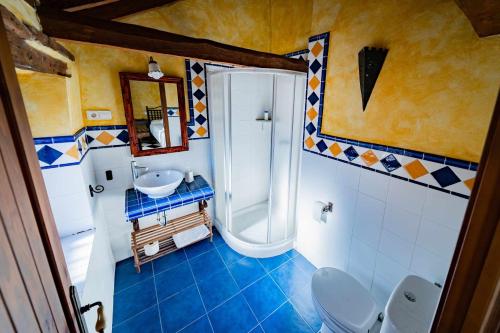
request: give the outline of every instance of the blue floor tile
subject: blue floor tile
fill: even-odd
[[[265,275],[265,271],[260,264],[257,259],[246,257],[238,261],[228,267],[232,275],[240,288],[244,288],[254,282],[261,277]]]
[[[239,260],[245,257],[232,249],[226,244],[225,244],[218,247],[217,250],[225,263],[228,266]]]
[[[156,259],[152,262],[153,266],[154,274],[157,274],[174,267],[183,262],[187,260],[184,250],[180,250],[176,251],[169,254],[160,258]]]
[[[136,284],[114,295],[113,322],[117,324],[148,308],[157,303],[154,285],[153,278],[149,278],[141,282]]]
[[[214,308],[230,298],[239,292],[239,288],[238,287],[232,278],[228,270],[224,268],[224,269],[214,274],[210,277],[204,280],[198,284],[199,290],[208,312],[209,311]]]
[[[212,333],[213,331],[210,324],[208,319],[207,316],[203,316],[203,317],[197,320],[191,324],[180,331],[178,332],[183,333]]]
[[[226,244],[220,233],[216,230],[218,229],[213,228],[213,242],[216,247],[218,247]]]
[[[209,317],[215,332],[216,333],[225,333],[229,332],[234,333],[247,333],[258,324],[251,310],[248,306],[243,296],[239,294],[222,305],[209,312]]]
[[[293,249],[290,250],[285,253],[291,258],[293,258],[300,254],[297,250]]]
[[[225,266],[218,252],[215,249],[200,255],[193,259],[189,260],[192,269],[196,280],[200,282],[214,274],[219,271],[225,268]]]
[[[303,256],[299,254],[300,255],[295,256],[292,260],[295,264],[305,272],[308,276],[312,278],[313,273],[318,269],[304,257]]]
[[[272,279],[268,275],[255,283],[243,291],[243,294],[258,320],[260,321],[264,319],[286,301],[286,297]]]
[[[158,300],[161,301],[170,296],[195,283],[189,266],[187,260],[171,269],[165,271],[161,273],[154,276],[156,287]]]
[[[132,257],[121,261],[116,264],[115,275],[115,285],[114,292],[116,293],[139,282],[143,281],[148,278],[152,276],[152,268],[151,263],[147,263],[141,266],[141,273],[137,273],[135,269],[133,258]]]
[[[201,241],[194,244],[188,246],[184,248],[186,254],[189,260],[201,254],[211,250],[215,247],[213,243],[208,240],[210,239],[206,239]]]
[[[266,258],[260,258],[258,259],[261,264],[268,273],[281,265],[287,261],[291,259],[290,258],[286,253],[280,255],[272,257]]]
[[[264,332],[260,325],[258,326],[251,331],[250,333],[264,333]]]
[[[295,293],[299,293],[302,288],[309,286],[310,280],[304,272],[290,260],[277,269],[271,272],[270,274],[273,279],[279,286],[283,291],[289,298]]]
[[[194,285],[185,289],[179,293],[159,303],[160,313],[164,331],[171,332],[175,332],[183,328],[198,318],[204,315],[205,311],[197,289],[195,285]]]
[[[157,304],[151,307],[131,318],[113,327],[113,332],[118,333],[134,333],[138,332],[145,333],[162,333],[161,328],[158,309]]]
[[[314,306],[312,298],[310,283],[307,287],[303,288],[292,296],[290,300],[295,308],[302,317],[315,332],[316,332],[321,328],[322,322]]]
[[[266,333],[280,333],[284,332],[291,333],[311,333],[312,331],[306,323],[295,310],[291,304],[288,302],[282,306],[275,312],[264,321],[261,324],[263,328]]]
[[[316,332],[320,329],[321,322],[314,308],[310,292],[311,277],[316,268],[295,250],[271,258],[257,259],[242,256],[228,246],[218,232],[214,232],[214,243],[206,240],[175,252],[142,266],[142,273],[136,273],[132,258],[127,259],[116,264],[113,323],[115,332],[143,332],[147,333],[198,332],[216,333],[223,332],[265,333],[282,332],[310,332],[311,328]]]

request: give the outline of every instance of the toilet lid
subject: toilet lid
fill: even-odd
[[[317,270],[313,276],[311,285],[313,297],[331,319],[337,322],[348,330],[355,332],[366,332],[370,329],[377,318],[379,313],[377,306],[369,293],[355,278],[340,270],[328,267]]]

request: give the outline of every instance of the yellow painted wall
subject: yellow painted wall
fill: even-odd
[[[172,83],[166,83],[164,86],[166,99],[167,101],[167,107],[172,107],[177,108],[179,107],[177,85]]]
[[[83,126],[81,112],[79,104],[80,95],[71,95],[72,85],[72,80],[64,77],[41,73],[23,71],[18,73],[18,79],[23,97],[32,133],[34,137],[65,135],[73,134]]]
[[[149,56],[153,56],[160,66],[165,75],[184,78],[185,91],[187,91],[186,84],[184,58],[165,55],[153,54],[145,52],[77,42],[61,41],[76,57],[76,64],[79,70],[81,99],[81,107],[83,112],[94,109],[103,110],[110,110],[112,114],[112,120],[100,120],[96,121],[83,119],[86,126],[99,125],[126,124],[119,78],[119,72],[137,72],[146,73]],[[188,104],[186,98],[186,110]]]
[[[140,25],[198,38],[205,38],[237,46],[263,51],[269,51],[271,44],[270,0],[183,0],[158,8],[153,9],[127,17],[118,20],[122,22]]]
[[[479,160],[500,83],[500,35],[479,39],[465,16],[453,1],[421,0],[417,1],[403,0],[399,1],[385,0],[374,1],[352,0],[343,1],[340,6],[331,6],[332,1],[315,0],[313,12],[319,19],[313,19],[311,34],[331,31],[322,133],[427,152],[474,161]],[[366,109],[362,111],[360,91],[357,53],[363,46],[380,46],[388,48],[389,52]]]
[[[160,90],[159,84],[155,82],[143,81],[132,80],[130,83],[130,87],[134,119],[147,119],[146,107],[153,108],[161,105]]]
[[[310,35],[331,31],[331,36],[322,131],[328,134],[429,152],[478,162],[500,81],[500,36],[478,38],[465,16],[452,0],[384,0],[374,1],[352,0],[295,0],[292,5],[284,0],[186,0],[120,19],[122,21],[259,50],[283,53],[305,48]],[[110,109],[114,118],[110,121],[83,121],[87,125],[125,124],[118,71],[145,72],[149,53],[74,42],[63,42],[77,57],[75,72],[78,78],[82,112],[91,109]],[[383,46],[390,50],[366,110],[362,113],[358,74],[357,53],[363,46]],[[167,75],[185,77],[184,60],[175,56],[154,55]]]
[[[289,0],[273,0],[271,3],[271,25],[272,29],[271,40],[271,47],[270,51],[277,54],[284,54],[307,48],[308,40],[310,36],[313,6],[313,0],[294,0],[292,4]]]

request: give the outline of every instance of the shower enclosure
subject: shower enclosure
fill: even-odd
[[[208,71],[208,84],[212,145],[215,198],[215,221],[219,230],[228,244],[236,250],[243,254],[256,257],[264,257],[278,254],[292,247],[295,234],[295,214],[298,172],[299,172],[304,108],[305,74],[286,71],[254,69],[221,69],[213,72]]]

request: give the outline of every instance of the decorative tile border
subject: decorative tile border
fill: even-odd
[[[45,169],[79,165],[83,160],[90,149],[108,148],[125,146],[129,145],[129,137],[126,125],[113,125],[109,126],[91,126],[80,129],[74,136],[61,136],[34,138],[35,147],[38,157],[41,169]]]
[[[34,139],[35,147],[39,160],[40,165],[42,169],[65,166],[78,165],[85,156],[90,148],[87,143],[85,135],[85,128],[81,128],[75,135],[71,136],[45,137]]]
[[[124,146],[129,144],[129,137],[128,132],[127,125],[109,125],[107,126],[88,126],[86,129],[86,139],[89,146],[93,149],[103,148],[116,147]]]
[[[307,62],[308,60],[309,49],[305,49],[297,51],[296,51],[282,55],[289,58],[297,59],[301,59]]]
[[[308,71],[304,126],[303,150],[312,153],[365,169],[410,182],[464,198],[468,198],[474,183],[477,167],[477,163],[455,159],[417,151],[382,145],[327,135],[321,132],[324,97],[329,41],[329,33],[325,33],[309,38]]]
[[[203,139],[209,139],[209,131],[208,110],[205,68],[204,63],[189,59],[185,59],[186,68],[187,88],[190,117],[190,121],[188,123],[188,136],[190,140]]]

